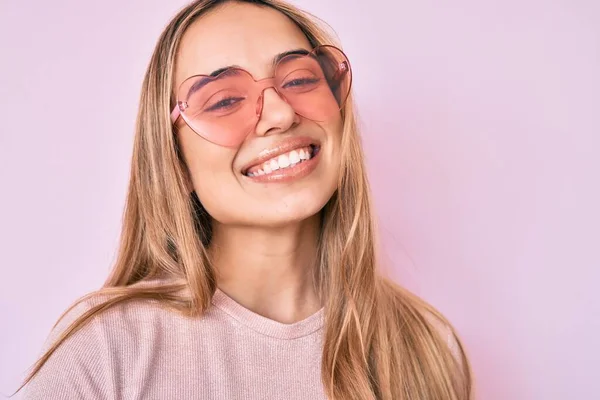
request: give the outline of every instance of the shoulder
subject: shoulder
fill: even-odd
[[[426,311],[424,316],[426,318],[440,338],[442,339],[449,349],[454,358],[459,362],[462,362],[461,350],[454,330],[450,324],[447,320],[436,313],[430,311]]]
[[[60,399],[83,398],[105,399],[112,398],[120,381],[119,374],[125,358],[136,352],[140,341],[152,344],[152,336],[162,329],[156,329],[157,325],[169,325],[167,319],[174,314],[159,306],[155,300],[134,300],[122,302],[103,309],[105,305],[110,304],[110,297],[103,295],[89,297],[76,303],[64,313],[52,330],[44,346],[41,360],[45,362],[24,389],[25,399]]]
[[[149,325],[156,324],[173,314],[160,305],[157,300],[145,299],[135,299],[120,301],[114,301],[114,296],[103,294],[86,296],[84,300],[77,301],[61,316],[49,335],[46,345],[50,346],[65,334],[69,336],[60,347],[69,347],[67,343],[90,342],[94,348],[107,346],[111,344],[111,332],[121,338],[135,334],[135,330],[143,329]]]
[[[398,284],[392,280],[383,278],[382,292],[386,293],[387,297],[392,298],[398,310],[405,311],[408,309],[414,315],[418,315],[433,333],[446,344],[452,355],[459,363],[462,363],[463,358],[461,345],[454,329],[447,318],[437,309],[431,304],[419,296]]]
[[[105,355],[104,346],[97,321],[93,318],[84,324],[77,325],[78,329],[74,330],[74,323],[85,316],[93,308],[94,303],[88,300],[77,303],[64,313],[50,333],[43,349],[41,361],[42,365],[24,389],[24,399],[64,399],[80,397],[102,399],[107,398],[107,388],[100,382],[108,382],[110,373],[104,364]]]

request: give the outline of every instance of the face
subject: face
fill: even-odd
[[[223,146],[207,140],[192,130],[181,117],[175,125],[181,150],[191,178],[190,189],[195,191],[206,210],[217,223],[245,226],[278,226],[301,221],[316,215],[336,191],[340,168],[340,147],[343,122],[339,110],[316,122],[300,115],[272,87],[263,91],[260,116],[239,145]],[[230,66],[238,66],[249,72],[257,81],[274,75],[273,61],[278,55],[293,50],[303,49],[310,51],[312,47],[302,31],[287,17],[275,10],[250,4],[232,2],[218,8],[199,18],[184,34],[176,61],[174,86],[176,91],[188,77],[199,74],[210,75],[213,71]]]

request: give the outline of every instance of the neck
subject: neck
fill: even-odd
[[[304,319],[318,311],[321,307],[315,286],[314,276],[317,254],[320,216],[316,215],[306,220],[283,227],[273,228],[248,227],[225,225],[213,221],[213,233],[209,249],[211,258],[217,274],[218,286],[221,290],[241,305],[261,315],[282,323],[292,323]]]

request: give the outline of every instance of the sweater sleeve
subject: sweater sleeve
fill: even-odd
[[[82,328],[72,335],[59,346],[29,383],[25,385],[23,399],[27,400],[50,399],[56,400],[67,399],[83,399],[106,400],[114,398],[113,383],[108,350],[103,336],[98,318],[95,318],[85,324]],[[78,305],[66,315],[52,331],[45,347],[45,351],[57,339],[61,332],[68,328],[73,321],[84,312],[88,305]]]

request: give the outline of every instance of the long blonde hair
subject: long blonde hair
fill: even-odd
[[[342,170],[336,192],[322,211],[322,223],[316,280],[325,309],[325,325],[322,364],[322,383],[329,398],[339,400],[361,399],[406,400],[426,399],[462,400],[471,399],[471,375],[469,365],[461,344],[449,322],[431,306],[385,277],[377,268],[374,227],[368,183],[351,95],[343,111]],[[208,256],[211,234],[210,218],[194,194],[190,196],[187,184],[188,172],[182,158],[169,116],[173,101],[174,64],[179,44],[188,27],[202,15],[228,0],[198,0],[188,5],[177,14],[162,32],[144,77],[137,120],[130,178],[119,251],[114,268],[102,288],[79,300],[100,299],[68,327],[37,362],[23,384],[31,380],[62,342],[94,317],[113,306],[132,300],[155,299],[175,311],[198,317],[207,310],[217,286],[216,275]],[[280,0],[243,0],[250,3],[279,10],[297,24],[313,46],[334,43],[333,37],[316,18]],[[439,326],[446,327],[456,340],[459,355],[453,354]]]

